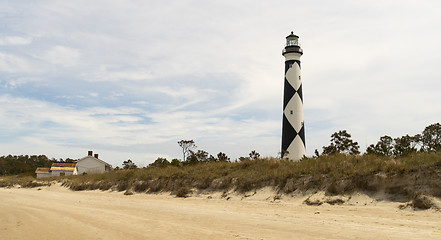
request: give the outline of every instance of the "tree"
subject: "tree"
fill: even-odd
[[[69,163],[74,163],[78,161],[78,160],[73,159],[69,158],[66,158],[64,162]]]
[[[417,134],[418,135],[412,136],[406,135],[401,137],[395,138],[394,141],[395,142],[394,147],[394,155],[398,157],[399,156],[406,156],[412,153],[414,153],[418,151],[417,146],[420,142],[421,135]]]
[[[369,154],[373,154],[383,156],[387,156],[389,157],[394,155],[394,139],[391,137],[386,135],[382,137],[380,137],[379,143],[378,141],[376,145],[372,144],[368,147],[367,146],[366,153]]]
[[[199,162],[197,157],[194,152],[190,150],[188,155],[185,161],[183,161],[183,165],[194,165],[198,163]]]
[[[207,158],[207,162],[229,162],[230,160],[230,159],[225,153],[221,152],[219,152],[216,157],[210,154],[211,155]]]
[[[336,146],[334,146],[336,145],[332,143],[328,146],[324,147],[323,148],[322,154],[328,154],[328,155],[337,153],[338,151]]]
[[[323,147],[323,154],[332,154],[336,153],[351,154],[358,154],[360,153],[358,149],[359,149],[358,143],[353,141],[350,134],[345,130],[341,130],[338,132],[336,132],[331,135],[331,143],[328,147]]]
[[[193,140],[182,140],[178,142],[178,145],[182,148],[183,154],[183,161],[185,162],[187,159],[187,155],[188,157],[191,153],[192,149],[196,148],[196,146]]]
[[[259,158],[260,158],[260,154],[254,150],[249,153],[249,158],[253,160],[255,160]]]
[[[136,164],[132,162],[133,161],[129,159],[125,161],[123,161],[123,169],[135,169],[137,168]]]
[[[208,162],[208,159],[209,153],[203,150],[199,150],[194,154],[196,157],[198,162]]]
[[[23,174],[30,175],[34,174],[37,167],[50,167],[55,160],[51,160],[44,155],[34,155],[30,156],[26,155],[15,156],[10,155],[6,156],[0,156],[0,175]]]
[[[181,166],[181,163],[178,159],[174,158],[176,159],[172,159],[170,163],[171,166],[176,166],[177,167]]]
[[[182,162],[186,165],[193,165],[198,163],[207,162],[209,161],[209,153],[203,150],[199,150],[196,152],[189,150],[190,153],[186,160],[186,161]]]
[[[170,163],[166,158],[158,157],[153,163],[149,164],[148,168],[149,167],[155,167],[162,168],[167,166],[171,164]]]
[[[230,159],[225,153],[221,152],[220,151],[217,155],[217,161],[222,162],[229,162],[230,160]]]
[[[427,152],[432,151],[440,151],[441,149],[441,125],[440,123],[436,123],[428,126],[423,131],[421,136],[422,150]]]
[[[320,156],[319,151],[316,149],[315,148],[314,154],[314,158],[319,158]]]
[[[217,162],[218,160],[216,157],[210,154],[211,155],[207,158],[207,162]]]

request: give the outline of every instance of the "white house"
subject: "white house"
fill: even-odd
[[[87,174],[93,174],[104,173],[105,171],[109,171],[113,168],[112,167],[111,165],[98,158],[98,153],[93,156],[92,151],[88,151],[88,156],[82,158],[77,161],[74,172],[73,173],[74,175]]]
[[[111,165],[98,158],[98,153],[93,156],[93,152],[89,151],[87,156],[80,159],[76,162],[72,163],[57,162],[52,164],[51,168],[43,168],[41,167],[37,168],[35,172],[38,178],[57,176],[65,176],[83,174],[87,173],[88,174],[94,174],[103,173],[112,169]]]

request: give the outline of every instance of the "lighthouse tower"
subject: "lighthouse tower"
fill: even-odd
[[[282,157],[295,161],[299,161],[306,153],[306,149],[304,128],[303,105],[302,86],[301,75],[300,58],[304,51],[299,47],[298,38],[300,38],[292,33],[286,37],[286,45],[282,53],[285,58],[284,96],[283,109],[282,136]]]

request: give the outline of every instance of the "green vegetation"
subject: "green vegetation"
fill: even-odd
[[[351,139],[351,135],[345,130],[341,130],[331,135],[331,143],[328,147],[323,147],[323,154],[333,154],[337,153],[352,154],[359,154],[359,147],[357,142],[355,142]]]
[[[185,162],[187,160],[187,156],[191,153],[191,149],[196,148],[196,146],[193,140],[182,140],[178,142],[178,145],[182,148],[183,154],[183,161]]]
[[[37,180],[33,177],[31,176],[19,175],[21,176],[8,176],[0,177],[0,187],[9,187],[18,186],[22,187],[29,188],[44,186],[50,186],[51,184],[51,180],[52,182],[55,178],[46,179],[40,180],[41,179]]]
[[[406,135],[401,137],[393,138],[386,135],[380,138],[379,142],[376,144],[371,144],[366,150],[366,154],[371,154],[383,156],[395,157],[406,156],[418,152],[432,152],[441,151],[441,124],[436,123],[430,125],[425,128],[421,134],[417,134],[413,136]]]
[[[202,150],[192,151],[196,147],[193,140],[182,140],[179,144],[183,149],[184,162],[174,158],[171,162],[164,158],[159,158],[147,167],[140,169],[130,160],[124,161],[122,170],[111,171],[104,174],[75,176],[37,180],[33,178],[22,178],[15,176],[1,177],[0,182],[0,187],[11,186],[15,184],[31,187],[40,184],[49,184],[52,180],[62,181],[63,185],[73,190],[95,190],[93,189],[152,193],[163,191],[183,197],[195,191],[232,191],[243,192],[254,191],[259,188],[267,186],[272,187],[280,193],[286,193],[324,190],[328,195],[339,194],[349,194],[354,191],[366,191],[370,192],[383,191],[390,194],[406,196],[410,198],[424,194],[441,197],[441,187],[438,180],[441,175],[441,124],[433,124],[425,128],[422,134],[394,138],[387,136],[381,137],[378,143],[369,146],[365,154],[360,155],[358,151],[358,143],[351,140],[351,135],[344,130],[334,133],[331,137],[331,144],[327,147],[323,147],[323,152],[320,156],[316,150],[316,157],[304,157],[301,161],[297,162],[275,158],[261,158],[259,153],[254,150],[250,152],[249,157],[242,157],[232,163],[225,153],[220,152],[215,157]]]
[[[424,194],[441,197],[441,187],[439,183],[439,175],[441,175],[441,152],[424,152],[411,154],[403,157],[394,158],[370,154],[360,155],[349,155],[337,153],[330,155],[323,155],[317,158],[306,158],[299,162],[269,158],[248,159],[240,162],[209,162],[178,167],[170,165],[163,167],[155,167],[121,170],[108,172],[104,174],[61,177],[39,180],[30,177],[22,178],[14,176],[2,177],[0,181],[0,187],[11,186],[15,184],[24,187],[33,187],[50,184],[54,180],[63,182],[63,185],[73,190],[106,190],[142,192],[153,193],[162,191],[185,197],[190,193],[196,191],[227,191],[248,192],[267,186],[272,187],[280,193],[302,192],[324,190],[330,195],[339,194],[349,194],[354,191],[365,191],[372,192],[381,191],[410,198],[420,194]]]
[[[438,176],[441,172],[441,154],[436,152],[430,153],[417,153],[394,159],[382,156],[368,155],[347,155],[343,154],[323,155],[318,158],[307,158],[299,162],[269,158],[242,161],[238,162],[212,162],[178,167],[174,166],[158,167],[112,171],[104,174],[96,175],[70,176],[63,179],[64,185],[74,190],[92,190],[96,189],[107,190],[111,189],[121,191],[132,189],[137,192],[151,192],[168,191],[176,194],[185,195],[192,189],[199,191],[223,191],[234,190],[240,192],[251,191],[268,185],[279,191],[287,193],[297,190],[305,191],[313,189],[326,190],[331,194],[348,193],[355,190],[375,190],[386,186],[401,181],[401,185],[390,186],[391,192],[396,191],[403,194],[409,194],[420,191],[416,188],[423,186],[432,194],[441,196],[441,187],[438,187]],[[420,178],[420,183],[412,178]],[[399,186],[401,190],[393,189]]]
[[[11,175],[17,175],[34,176],[34,173],[37,167],[51,167],[52,163],[57,162],[74,162],[75,160],[68,158],[63,161],[63,159],[58,160],[54,159],[55,158],[50,159],[44,155],[34,155],[30,156],[26,155],[15,156],[10,155],[6,156],[0,156],[0,176]]]
[[[123,165],[123,169],[135,169],[137,168],[136,164],[132,162],[133,161],[129,159],[125,161],[124,161],[122,165]]]

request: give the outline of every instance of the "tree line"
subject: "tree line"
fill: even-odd
[[[390,157],[397,157],[406,156],[413,153],[422,152],[432,152],[441,151],[441,123],[435,123],[425,127],[422,133],[411,136],[407,134],[405,136],[393,138],[387,135],[380,137],[379,141],[375,144],[372,144],[367,147],[364,154],[371,154]],[[330,145],[323,147],[322,153],[327,155],[336,153],[351,154],[360,154],[358,143],[352,140],[350,134],[345,130],[341,130],[331,135]],[[320,155],[317,149],[315,151],[315,157],[319,157]]]
[[[22,155],[18,156],[14,155],[9,155],[5,156],[0,156],[0,175],[6,175],[29,174],[33,174],[37,167],[51,167],[52,163],[57,162],[73,162],[76,160],[68,158],[65,160],[61,159],[57,160],[54,158],[49,159],[46,155]]]
[[[422,152],[432,152],[441,151],[441,123],[436,123],[428,126],[419,134],[413,136],[407,135],[394,138],[387,135],[381,137],[377,143],[369,145],[363,154],[371,154],[380,156],[395,157],[406,156],[413,153]],[[221,162],[231,162],[230,158],[224,153],[220,151],[217,155],[212,155],[205,151],[198,148],[193,140],[182,140],[177,143],[182,149],[182,160],[174,158],[170,161],[163,157],[159,157],[152,163],[145,167],[162,167],[173,166],[178,167],[204,163]],[[0,157],[0,175],[34,174],[37,167],[51,167],[52,163],[57,162],[75,162],[76,160],[68,158],[64,160],[62,159],[57,160],[53,158],[50,159],[44,155],[25,155],[15,156],[9,155]],[[352,140],[351,135],[345,130],[341,130],[332,134],[329,145],[322,147],[321,154],[316,148],[314,157],[318,157],[321,155],[329,155],[339,153],[343,154],[356,155],[361,154],[358,142]],[[247,157],[239,157],[236,161],[241,161],[254,160],[260,158],[260,154],[254,150],[249,153]],[[139,167],[130,159],[122,162],[122,168],[117,167],[114,169],[135,169]]]
[[[182,140],[177,143],[182,149],[182,160],[175,158],[170,161],[163,157],[159,157],[152,163],[147,166],[149,168],[161,168],[169,166],[173,166],[178,167],[186,166],[198,164],[218,162],[231,162],[231,160],[225,153],[221,152],[215,155],[211,155],[206,150],[196,149],[197,147],[194,140]],[[248,157],[240,157],[236,160],[240,161],[253,160],[260,158],[260,154],[254,150],[249,153]],[[122,165],[123,167],[121,169],[135,169],[139,167],[130,159],[123,162]],[[118,166],[116,170],[120,169]]]
[[[160,157],[152,163],[147,166],[150,167],[158,167],[175,166],[179,167],[180,166],[185,166],[192,165],[200,163],[221,162],[229,162],[230,158],[224,153],[220,152],[215,156],[214,156],[203,150],[194,150],[198,147],[195,144],[194,140],[182,140],[177,143],[182,148],[183,160],[181,161],[178,159],[172,159],[170,162],[165,158]]]

